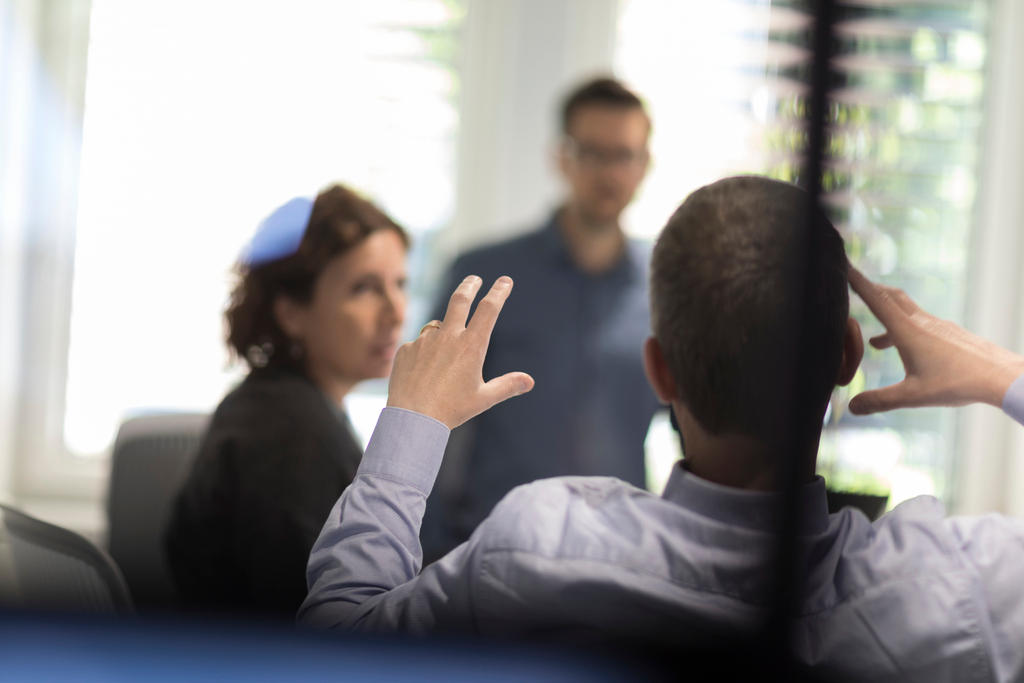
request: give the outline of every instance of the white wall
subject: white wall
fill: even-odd
[[[468,247],[532,227],[559,200],[560,188],[551,157],[558,132],[558,111],[562,95],[580,79],[612,71],[618,3],[614,0],[469,0],[464,39],[457,203],[452,225],[440,245],[445,257]]]
[[[78,169],[85,81],[85,58],[88,42],[90,0],[0,0],[0,73],[2,113],[0,117],[0,317],[0,492],[8,499],[21,488],[33,461],[20,455],[36,451],[35,437],[43,431],[39,420],[49,411],[42,409],[63,395],[71,269],[74,253],[74,222],[78,191]]]
[[[1024,295],[1024,175],[1024,91],[1021,87],[1021,67],[1024,63],[1024,4],[1016,0],[995,0],[993,10],[987,90],[987,124],[985,128],[983,167],[979,184],[979,203],[972,248],[971,285],[967,298],[967,327],[1003,346],[1024,352]],[[1024,431],[998,411],[987,407],[975,406],[961,411],[957,449],[958,466],[954,476],[953,509],[960,513],[978,513],[996,510],[1024,516]]]
[[[0,101],[4,105],[0,109],[0,500],[9,500],[11,495],[15,429],[19,402],[21,335],[23,275],[24,271],[22,259],[25,201],[22,172],[29,150],[24,134],[29,114],[29,65],[36,57],[36,47],[29,29],[36,21],[37,8],[26,3],[3,0],[0,4]]]

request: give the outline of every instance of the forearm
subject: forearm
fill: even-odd
[[[438,472],[450,430],[501,401],[531,390],[534,380],[523,372],[511,372],[484,382],[482,376],[483,362],[493,326],[513,285],[508,277],[499,278],[479,303],[471,319],[468,313],[482,283],[478,276],[463,279],[452,295],[443,321],[422,330],[416,340],[402,346],[396,354],[389,384],[388,407],[382,413],[355,478],[336,505],[311,553],[307,573],[310,592],[299,613],[300,620],[319,625],[426,632],[444,620],[467,628],[471,623],[470,584],[477,569],[472,540],[419,574],[422,556],[418,535],[426,501]]]
[[[351,628],[366,626],[369,621],[379,628],[397,627],[403,615],[397,607],[414,587],[395,590],[416,579],[421,567],[422,554],[418,535],[427,497],[436,477],[448,436],[447,428],[429,417],[396,408],[387,408],[382,413],[355,479],[333,508],[311,553],[307,570],[307,581],[310,591],[299,612],[299,620],[319,626]],[[376,618],[367,619],[375,611]]]

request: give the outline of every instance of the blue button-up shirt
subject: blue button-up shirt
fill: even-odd
[[[308,568],[309,594],[300,611],[300,620],[323,627],[416,633],[456,630],[495,635],[546,634],[582,638],[594,636],[686,640],[724,632],[741,633],[755,624],[770,602],[765,558],[773,547],[777,497],[712,484],[676,467],[661,497],[608,477],[565,477],[534,482],[511,491],[464,545],[422,570],[418,528],[449,432],[440,422],[416,413],[388,407],[383,411],[355,479],[334,507],[312,552]],[[823,479],[818,478],[800,490],[802,557],[805,573],[802,603],[794,630],[796,656],[824,677],[924,681],[1024,681],[1024,609],[1020,578],[1024,560],[1024,522],[995,515],[971,518],[945,518],[941,502],[924,496],[902,504],[873,524],[852,508],[828,515]],[[1009,414],[1024,417],[1024,381],[1003,405]]]
[[[645,485],[644,442],[650,422],[659,405],[645,378],[641,348],[650,331],[648,298],[649,248],[629,241],[622,257],[612,269],[597,275],[586,273],[573,263],[555,213],[538,231],[464,254],[453,263],[433,317],[442,320],[450,293],[466,275],[478,274],[488,287],[499,275],[510,275],[516,284],[493,331],[483,371],[486,379],[512,371],[526,371],[536,379],[535,389],[517,400],[506,402],[475,418],[454,434],[436,495],[430,499],[423,542],[439,555],[464,540],[505,494],[514,487],[537,479],[566,475],[610,475],[641,487]]]

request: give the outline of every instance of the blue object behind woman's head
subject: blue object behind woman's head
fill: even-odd
[[[295,197],[276,209],[260,223],[254,236],[241,254],[240,263],[250,267],[259,266],[294,254],[298,249],[304,235],[313,210],[314,200],[308,197]]]

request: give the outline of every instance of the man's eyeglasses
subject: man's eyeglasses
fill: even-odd
[[[636,168],[646,163],[648,159],[648,152],[646,148],[639,149],[619,148],[605,148],[578,141],[567,135],[564,139],[565,148],[569,157],[582,167],[595,169],[606,165],[622,168]]]

